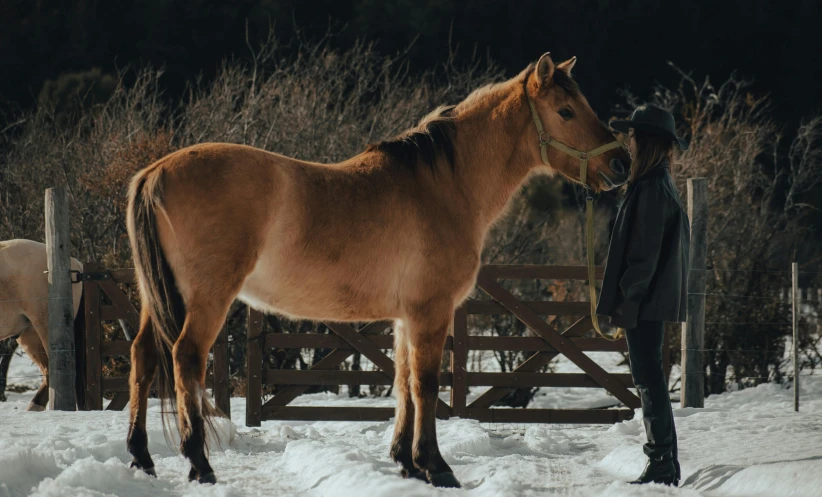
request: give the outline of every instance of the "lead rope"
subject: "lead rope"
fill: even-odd
[[[534,103],[528,94],[526,88],[525,93],[539,137],[541,159],[545,165],[550,166],[547,156],[547,149],[549,145],[567,154],[580,160],[580,181],[586,191],[586,240],[587,262],[590,298],[590,316],[593,328],[600,337],[609,341],[616,341],[622,338],[624,332],[620,327],[613,336],[604,334],[600,329],[596,309],[597,298],[596,291],[596,282],[594,252],[594,233],[593,200],[587,181],[587,168],[589,159],[605,152],[623,146],[620,142],[616,140],[596,148],[589,152],[581,152],[551,138],[545,131]]]
[[[595,267],[594,236],[593,198],[586,183],[586,238],[588,278],[589,282],[590,314],[593,327],[599,336],[610,341],[617,341],[623,337],[623,329],[619,327],[614,335],[607,335],[602,332],[599,326],[599,321],[596,312],[596,304],[597,300]],[[587,160],[583,160],[583,165],[581,171],[587,172]]]

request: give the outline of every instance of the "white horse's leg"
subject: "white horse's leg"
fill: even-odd
[[[43,376],[43,380],[36,394],[27,407],[27,411],[41,411],[45,410],[49,398],[48,379],[48,358],[46,350],[40,337],[35,328],[29,327],[19,336],[17,340],[19,344],[29,356],[39,367]]]

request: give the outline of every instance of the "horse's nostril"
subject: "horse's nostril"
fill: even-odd
[[[613,173],[618,176],[624,176],[628,171],[628,167],[625,162],[618,158],[615,158],[610,161],[610,167]]]

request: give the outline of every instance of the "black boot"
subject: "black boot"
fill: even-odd
[[[636,480],[629,482],[633,484],[660,483],[665,485],[669,485],[677,486],[679,482],[675,465],[672,459],[668,458],[669,459],[661,460],[650,459],[647,464],[641,476]]]

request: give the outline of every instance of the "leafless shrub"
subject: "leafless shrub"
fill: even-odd
[[[326,42],[308,43],[297,39],[288,57],[273,38],[252,51],[251,60],[227,60],[211,83],[194,82],[184,100],[170,104],[160,92],[161,70],[141,69],[119,75],[113,97],[106,103],[87,109],[75,120],[56,120],[47,107],[40,108],[0,129],[0,146],[6,153],[0,155],[0,239],[17,238],[43,239],[43,193],[46,188],[65,185],[70,193],[73,255],[85,261],[94,260],[111,267],[131,267],[131,257],[124,220],[126,187],[133,174],[176,149],[201,142],[216,141],[246,144],[301,159],[323,162],[339,161],[363,151],[367,144],[400,133],[438,105],[458,102],[477,86],[498,79],[501,73],[495,66],[477,60],[466,66],[455,66],[453,54],[438,67],[412,76],[403,57],[381,56],[364,42],[344,51],[333,50]],[[229,320],[231,371],[242,371],[244,364],[244,321],[235,305]],[[315,350],[308,361],[289,356],[279,362],[292,366],[316,362],[327,351]],[[301,324],[297,332],[325,332],[321,324]]]
[[[369,143],[401,132],[439,104],[456,103],[475,87],[499,78],[500,72],[492,65],[477,61],[466,67],[455,67],[453,56],[431,71],[411,76],[403,58],[378,55],[368,44],[358,44],[346,51],[334,51],[326,43],[300,44],[292,56],[286,57],[273,39],[253,51],[250,61],[226,60],[212,83],[193,82],[185,99],[170,104],[160,93],[161,70],[143,69],[119,77],[114,95],[107,103],[88,108],[76,122],[59,125],[47,108],[40,108],[0,131],[0,238],[43,239],[43,190],[63,184],[70,190],[73,255],[114,267],[131,265],[124,220],[125,189],[132,174],[175,149],[207,141],[240,143],[307,160],[331,163],[355,155]],[[745,322],[787,322],[785,305],[772,295],[787,283],[781,274],[756,271],[785,268],[794,257],[812,258],[817,252],[800,244],[807,233],[804,217],[810,209],[804,200],[820,180],[822,118],[816,117],[803,124],[789,143],[783,139],[781,129],[769,118],[768,99],[749,95],[747,82],[734,76],[717,88],[708,81],[698,83],[681,71],[682,83],[675,89],[657,88],[651,100],[684,116],[684,133],[691,138],[691,149],[678,159],[676,172],[681,192],[687,177],[708,177],[712,212],[709,230],[709,294],[742,295],[746,298],[708,295],[708,323],[728,323],[709,326],[706,346],[710,393],[725,390],[729,378],[740,385],[781,378],[784,339],[789,327],[749,326]],[[583,219],[577,209],[539,208],[540,199],[560,197],[557,179],[540,179],[531,183],[490,235],[483,262],[504,263],[578,264],[583,262]],[[528,299],[585,300],[585,282],[530,281],[505,284],[520,297]],[[245,329],[242,309],[234,306],[229,322],[232,371],[242,371]],[[501,317],[477,320],[486,333],[524,335],[531,333],[511,317]],[[598,261],[602,261],[607,247],[607,212],[598,212]],[[498,353],[495,358],[500,370],[509,371],[524,358],[518,353]],[[316,361],[323,351],[314,351],[309,360],[292,356],[282,359],[294,367]],[[550,315],[549,322],[560,329],[572,324]],[[296,331],[323,331],[317,326]],[[548,190],[533,195],[534,186]],[[629,103],[639,103],[636,98],[626,94]],[[817,343],[804,337],[802,343]]]
[[[111,100],[104,104],[95,106],[76,123],[64,128],[57,127],[46,109],[39,109],[28,116],[24,132],[9,145],[2,176],[3,216],[0,220],[0,237],[43,240],[43,193],[46,188],[63,185],[70,191],[72,242],[75,248],[74,255],[103,262],[112,267],[122,267],[130,258],[125,229],[124,214],[125,193],[128,181],[135,172],[171,150],[172,134],[161,125],[168,111],[161,102],[157,84],[162,72],[146,70],[139,72],[133,85],[127,88],[121,78]]]
[[[771,380],[782,381],[785,369],[785,337],[791,333],[788,303],[777,296],[780,290],[790,285],[790,275],[785,272],[792,260],[816,260],[820,250],[802,243],[809,236],[807,216],[813,208],[805,201],[822,180],[822,117],[814,117],[802,124],[790,141],[785,139],[781,129],[771,118],[768,97],[757,97],[748,92],[749,82],[733,76],[716,88],[709,80],[699,83],[676,67],[682,81],[674,90],[658,86],[649,100],[684,117],[682,133],[691,138],[691,149],[677,157],[674,174],[684,199],[687,177],[707,177],[709,184],[711,217],[709,231],[707,310],[706,360],[708,393],[720,393],[730,386],[739,388]],[[504,263],[583,264],[584,244],[582,210],[555,207],[549,212],[538,213],[527,194],[515,200],[511,210],[490,235],[484,261]],[[527,282],[505,282],[509,289],[524,299],[587,300],[585,282]],[[510,316],[501,316],[476,319],[484,333],[505,336],[526,336],[532,333]],[[818,362],[819,333],[810,326],[801,327],[802,367],[814,367]],[[526,357],[523,353],[495,352],[499,370],[508,372]],[[612,213],[599,213],[597,261],[604,260],[607,236],[606,220]],[[525,405],[535,392],[526,388],[501,401],[509,405]],[[667,326],[674,363],[679,349],[679,326]],[[635,96],[623,91],[627,103],[635,107],[643,102]],[[559,328],[570,325],[549,315],[549,323]],[[471,361],[482,366],[482,357]]]
[[[779,290],[790,285],[790,276],[786,272],[792,260],[812,260],[820,251],[803,243],[809,234],[808,214],[812,208],[803,200],[822,182],[822,117],[816,116],[802,124],[791,139],[785,139],[781,128],[771,119],[770,99],[749,93],[750,82],[733,75],[717,87],[707,78],[701,83],[672,65],[681,77],[679,85],[673,89],[658,87],[649,101],[683,116],[682,132],[690,138],[691,146],[675,163],[678,188],[685,194],[687,178],[703,177],[708,179],[710,212],[708,242],[708,283],[706,291],[706,361],[709,393],[723,392],[730,383],[738,387],[782,379],[785,338],[791,331],[787,303],[778,298]],[[634,96],[625,95],[631,105],[640,103]]]

